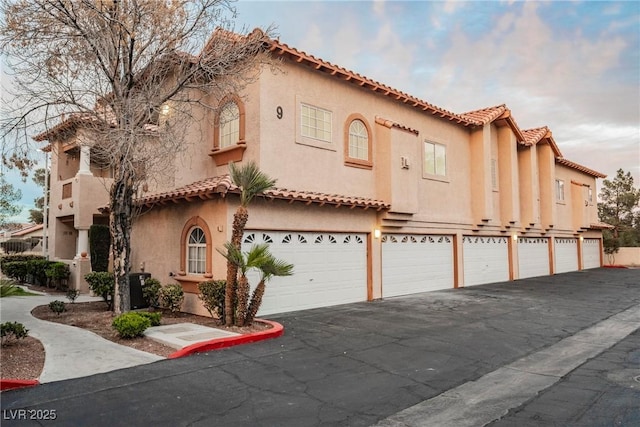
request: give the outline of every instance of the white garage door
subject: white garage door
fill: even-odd
[[[465,236],[463,240],[464,282],[465,286],[469,286],[490,283],[505,281],[509,280],[508,239],[505,237],[473,237]]]
[[[243,238],[242,251],[248,251],[252,244],[269,243],[271,253],[276,257],[294,265],[294,275],[287,277],[273,277],[267,284],[259,315],[265,315],[367,300],[367,265],[366,234],[265,231],[246,231]],[[253,290],[259,281],[259,273],[253,272],[248,276]]]
[[[518,240],[518,256],[519,278],[524,279],[524,278],[542,276],[550,274],[549,255],[549,238],[528,238],[520,237]]]
[[[583,269],[600,268],[600,239],[583,239]]]
[[[555,238],[555,261],[556,267],[555,272],[558,273],[569,272],[578,270],[578,262],[577,239],[569,238]]]
[[[453,248],[453,240],[451,236],[397,235],[384,235],[382,239],[382,297],[389,297],[429,291],[454,288]]]

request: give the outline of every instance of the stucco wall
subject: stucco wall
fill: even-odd
[[[615,265],[636,266],[640,266],[640,247],[621,247],[617,253],[611,256],[605,254],[604,259],[604,265]]]

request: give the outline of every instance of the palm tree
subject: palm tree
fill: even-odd
[[[246,275],[249,270],[253,268],[258,268],[267,263],[272,256],[268,250],[268,244],[263,244],[253,245],[248,252],[243,252],[235,247],[231,242],[226,242],[224,246],[227,252],[219,251],[224,257],[236,267],[240,274],[237,279],[235,313],[235,325],[241,327],[245,325],[250,289],[249,281]]]
[[[231,243],[239,252],[242,238],[248,219],[248,205],[256,195],[274,187],[276,180],[272,179],[261,171],[254,162],[249,162],[248,164],[237,167],[234,163],[229,163],[230,175],[232,181],[240,190],[240,203],[234,215]],[[227,262],[227,279],[225,289],[225,325],[233,325],[234,321],[234,311],[233,307],[236,291],[236,279],[238,268],[235,264],[228,259]]]
[[[275,276],[289,276],[293,274],[293,265],[289,264],[282,260],[276,259],[271,253],[267,252],[267,256],[265,260],[261,259],[261,263],[255,267],[261,270],[261,279],[253,293],[249,307],[246,315],[245,322],[246,325],[250,325],[253,321],[261,305],[266,286],[266,282]]]

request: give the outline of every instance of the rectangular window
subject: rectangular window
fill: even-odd
[[[565,198],[564,190],[565,184],[563,180],[556,179],[556,200],[560,202],[564,202]]]
[[[424,174],[442,177],[446,177],[446,146],[439,144],[425,141],[424,146]]]
[[[587,188],[588,196],[588,201],[591,205],[593,202],[593,191],[591,187],[592,186],[588,186]]]
[[[301,104],[301,136],[311,138],[327,142],[331,142],[332,126],[332,115],[331,111],[326,110],[306,104]]]

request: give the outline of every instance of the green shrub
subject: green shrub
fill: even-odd
[[[112,323],[113,328],[115,328],[121,338],[134,338],[142,335],[147,328],[151,326],[151,322],[149,318],[141,315],[137,312],[128,312],[120,315],[115,318]]]
[[[142,285],[142,293],[146,303],[151,307],[159,307],[159,292],[161,288],[161,284],[158,280],[153,278],[149,278],[144,281]]]
[[[180,311],[182,303],[184,299],[184,294],[183,290],[181,286],[177,284],[170,284],[161,288],[160,293],[160,298],[162,302],[164,307],[169,308],[172,312],[176,312]]]
[[[161,312],[152,312],[140,311],[138,312],[134,312],[136,313],[148,319],[149,319],[151,327],[152,326],[160,326],[162,314]]]
[[[69,289],[66,294],[67,299],[73,304],[78,297],[80,293],[79,290],[75,289]]]
[[[70,275],[70,271],[69,267],[66,263],[60,262],[51,262],[47,267],[45,271],[46,276],[56,289],[63,289],[67,287],[67,281]]]
[[[11,254],[7,255],[0,256],[0,268],[4,270],[4,265],[9,262],[23,262],[36,259],[46,259],[43,256],[30,254],[26,255],[22,254]]]
[[[66,311],[65,303],[64,302],[59,300],[54,300],[56,301],[51,301],[48,305],[50,310],[58,315],[59,315],[63,312]]]
[[[90,259],[91,263],[92,271],[97,272],[106,272],[108,269],[110,242],[110,233],[109,226],[105,225],[95,224],[90,227],[89,232]]]
[[[1,324],[0,325],[0,345],[4,345],[16,340],[27,338],[29,330],[22,324],[18,322],[6,322]]]
[[[109,310],[112,309],[115,287],[115,279],[113,274],[108,272],[92,272],[84,276],[91,290],[96,294],[101,296],[107,305]]]
[[[27,271],[27,261],[14,261],[5,263],[2,267],[4,274],[10,278],[20,283],[26,282]]]
[[[34,259],[27,261],[27,282],[34,285],[43,286],[47,286],[48,282],[47,278],[46,271],[48,267],[52,262],[45,259]]]
[[[198,287],[199,291],[198,297],[202,301],[204,306],[208,311],[212,317],[217,317],[224,320],[225,291],[226,281],[224,280],[212,280],[199,283]]]

